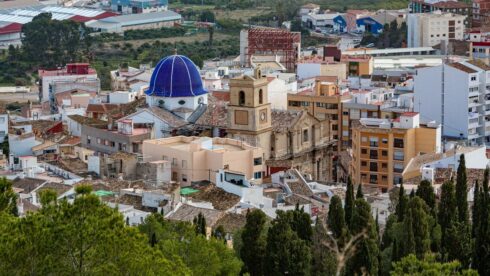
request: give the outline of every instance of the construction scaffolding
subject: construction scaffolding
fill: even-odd
[[[252,56],[257,55],[267,55],[279,57],[281,63],[286,67],[289,72],[293,72],[295,70],[297,59],[298,61],[301,45],[301,32],[290,32],[289,30],[270,28],[252,28],[248,30],[248,40],[245,59],[249,67],[250,65]]]

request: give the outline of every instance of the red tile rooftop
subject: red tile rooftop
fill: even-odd
[[[413,117],[419,114],[418,112],[406,112],[402,114],[402,116],[411,117]]]
[[[68,72],[66,68],[61,68],[63,69],[49,70],[41,70],[43,69],[38,70],[38,74],[40,77],[53,76],[61,76],[80,75],[92,75],[97,74],[96,70],[92,68],[88,68],[88,72],[84,74],[80,74]]]

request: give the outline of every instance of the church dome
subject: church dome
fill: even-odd
[[[149,88],[145,93],[150,96],[167,97],[192,97],[205,94],[207,93],[203,86],[200,74],[197,67],[190,59],[185,56],[179,55],[173,55],[165,58],[160,61],[155,68],[151,78]]]

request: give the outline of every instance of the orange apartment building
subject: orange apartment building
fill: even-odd
[[[435,123],[420,124],[419,113],[410,112],[402,114],[397,120],[363,118],[353,126],[352,133],[352,158],[350,168],[350,172],[354,183],[379,188],[382,192],[386,192],[391,189],[394,185],[403,183],[402,172],[412,158],[418,155],[437,152],[441,152],[441,129],[439,125]]]
[[[355,76],[372,75],[374,67],[374,60],[372,56],[366,55],[359,56],[349,55],[343,55],[341,58],[341,62],[348,64],[347,65],[347,75],[350,76]]]

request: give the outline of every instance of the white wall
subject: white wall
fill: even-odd
[[[486,148],[487,147],[483,146],[473,151],[465,153],[465,163],[467,169],[485,169],[489,162],[486,156]],[[461,154],[456,154],[453,156],[449,157],[433,162],[426,164],[426,167],[435,168],[447,168],[451,167],[455,169],[459,166],[459,159]]]
[[[73,120],[68,117],[67,118],[67,123],[69,134],[72,134],[70,135],[81,137],[81,128],[82,128],[81,124]]]
[[[414,78],[414,107],[416,112],[419,112],[422,121],[435,121],[441,124],[442,114],[442,107],[441,94],[442,84],[441,86],[442,78],[441,73],[442,67],[438,66],[436,67],[430,67],[417,69],[417,73]]]
[[[268,83],[268,99],[271,104],[271,108],[273,109],[277,109],[286,110],[287,108],[287,98],[288,90],[287,86],[284,81],[277,78],[275,78],[275,79]]]
[[[42,143],[42,142],[36,140],[34,136],[23,139],[16,139],[19,137],[16,135],[9,135],[9,142],[10,154],[13,154],[14,157],[16,157],[28,155],[33,155],[32,148],[33,147],[38,145]]]
[[[297,71],[298,79],[303,79],[315,77],[320,75],[321,73],[321,64],[317,63],[298,63],[297,66]]]
[[[444,99],[445,105],[445,114],[443,130],[445,136],[460,137],[460,133],[462,133],[464,137],[468,137],[468,104],[469,100],[468,98],[469,88],[468,84],[469,80],[469,76],[468,74],[445,64],[445,95]]]
[[[114,104],[124,104],[129,103],[134,101],[137,94],[136,92],[116,91],[118,92],[113,92],[109,94],[109,103]]]
[[[99,175],[100,175],[100,158],[99,156],[91,155],[92,156],[88,156],[88,171],[90,172],[94,172]]]
[[[8,134],[9,122],[8,114],[0,114],[0,143],[3,143],[5,139],[5,136]]]

